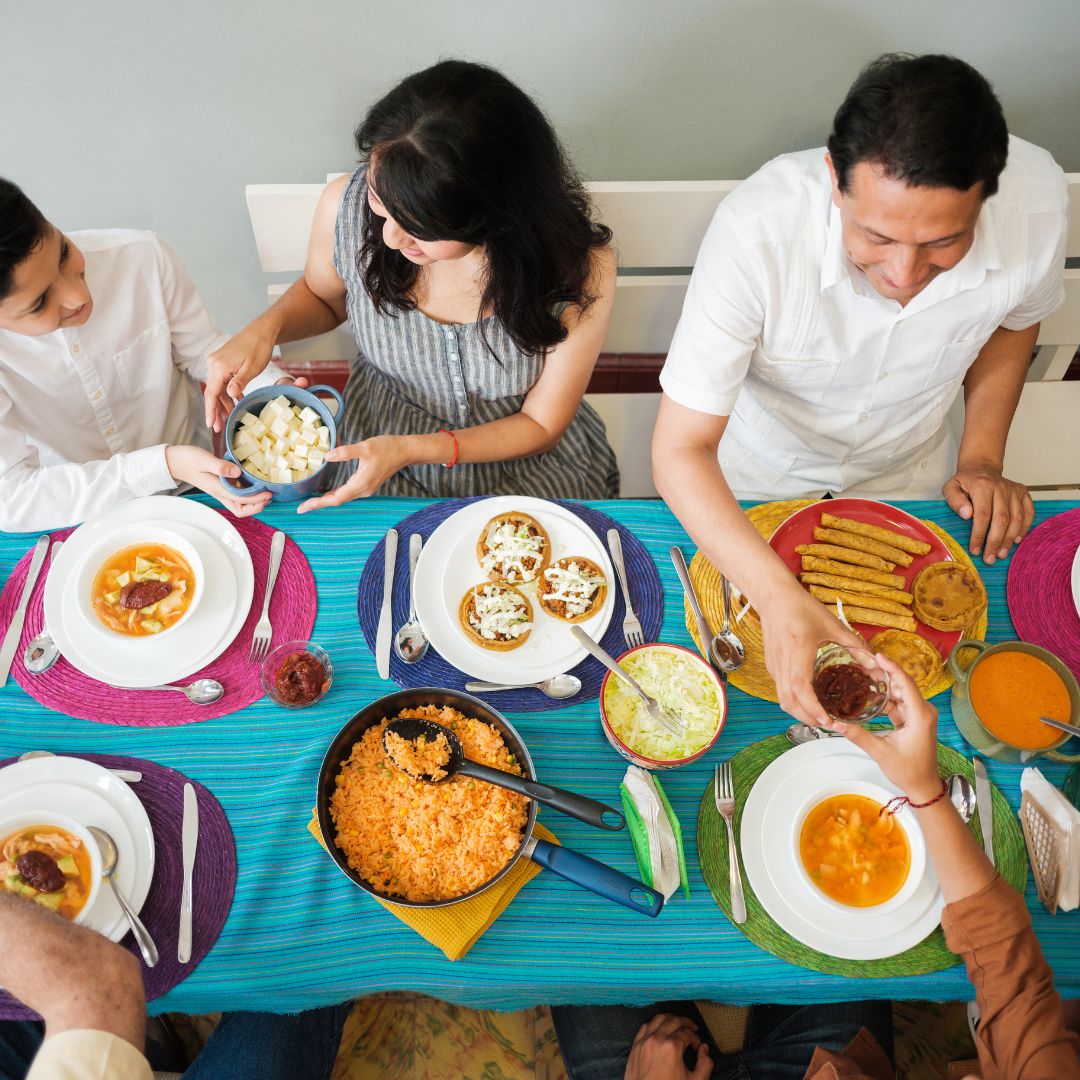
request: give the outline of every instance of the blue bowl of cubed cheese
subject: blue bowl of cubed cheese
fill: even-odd
[[[271,385],[249,392],[234,407],[225,425],[225,457],[241,467],[242,477],[227,482],[241,498],[268,490],[274,501],[294,501],[308,497],[318,489],[326,453],[337,445],[337,418],[342,415],[343,400],[339,392],[330,386],[319,385],[306,389],[290,385]],[[317,395],[329,395],[337,405],[336,413]]]

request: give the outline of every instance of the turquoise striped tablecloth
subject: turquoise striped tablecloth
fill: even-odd
[[[232,716],[182,727],[146,730],[99,725],[47,711],[10,680],[0,694],[0,757],[33,749],[113,752],[141,756],[177,768],[207,785],[223,804],[236,835],[240,871],[234,904],[218,943],[189,978],[152,1006],[152,1011],[270,1010],[291,1011],[388,990],[414,990],[470,1006],[509,1009],[540,1003],[633,1003],[696,997],[734,1003],[885,998],[966,999],[973,996],[961,967],[924,977],[854,980],[818,974],[784,963],[749,943],[714,906],[699,870],[695,840],[697,807],[716,757],[727,755],[789,724],[778,707],[731,690],[729,722],[715,752],[693,766],[663,774],[663,781],[686,837],[692,899],[674,898],[656,922],[623,910],[544,872],[535,877],[465,958],[453,964],[346,880],[306,832],[321,757],[334,733],[362,705],[394,687],[379,680],[355,619],[356,585],[368,553],[386,529],[422,504],[412,500],[376,499],[298,518],[289,506],[268,509],[262,519],[288,532],[309,558],[318,584],[319,606],[314,638],[329,650],[335,665],[335,686],[320,705],[299,715],[262,700]],[[552,712],[511,714],[545,780],[615,803],[625,763],[603,739],[595,701]],[[666,550],[675,541],[693,550],[682,528],[659,501],[623,501],[596,504],[631,528],[645,542],[659,569],[667,596],[662,640],[687,644],[680,589]],[[1080,997],[1080,915],[1046,915],[1029,880],[1027,897],[1037,931],[1063,994]],[[631,873],[636,868],[628,838],[598,832],[546,809],[541,817],[565,842]],[[1014,636],[1005,603],[1006,562],[983,571],[990,598],[990,640]],[[903,503],[909,512],[939,522],[964,542],[969,530],[942,502]],[[0,534],[0,574],[4,579],[33,538]],[[1019,802],[1019,768],[992,764],[989,771],[1015,808]],[[942,740],[962,750],[945,695],[939,698]],[[1076,504],[1038,503],[1038,521]],[[1047,764],[1044,771],[1060,785],[1064,767]]]

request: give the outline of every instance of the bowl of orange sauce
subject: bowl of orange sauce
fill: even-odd
[[[1007,763],[1025,763],[1042,755],[1058,761],[1078,761],[1080,754],[1067,755],[1058,750],[1072,736],[1040,721],[1043,716],[1075,725],[1080,724],[1080,688],[1073,673],[1050,651],[1026,642],[1014,641],[993,644],[966,638],[955,645],[946,662],[955,680],[952,692],[953,715],[960,732],[973,747],[986,756]],[[966,667],[961,665],[961,654],[974,650],[976,654]]]
[[[865,910],[867,914],[882,915],[903,905],[917,889],[925,873],[926,852],[923,837],[911,811],[905,808],[893,816],[882,811],[894,793],[870,781],[846,780],[823,786],[806,799],[794,817],[791,837],[794,860],[807,887],[827,906],[842,911]]]

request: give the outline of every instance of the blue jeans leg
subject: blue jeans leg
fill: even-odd
[[[751,1078],[766,1080],[802,1080],[816,1046],[838,1053],[851,1041],[862,1027],[866,1027],[876,1039],[891,1061],[893,1056],[892,1006],[889,1001],[856,1001],[837,1003],[824,1003],[805,1006],[771,1005],[755,1005],[751,1011],[746,1047],[741,1056]]]
[[[184,1073],[185,1080],[292,1080],[326,1080],[329,1076],[338,1051],[343,1026],[353,1004],[349,1003],[311,1010],[294,1015],[241,1012],[225,1013],[196,1061]]]

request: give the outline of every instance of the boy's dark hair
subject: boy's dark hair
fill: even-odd
[[[1008,132],[1001,106],[988,81],[970,65],[954,57],[943,55],[886,54],[871,62],[858,76],[835,116],[828,146],[841,192],[848,192],[851,170],[862,161],[880,165],[888,176],[914,186],[943,187],[967,190],[981,181],[983,199],[994,195],[1008,155]]]
[[[611,243],[611,231],[592,219],[590,200],[547,119],[530,97],[496,69],[460,60],[446,60],[407,77],[370,109],[355,134],[360,160],[371,167],[372,185],[386,209],[402,229],[421,241],[452,240],[485,246],[488,268],[479,310],[493,312],[518,347],[527,354],[543,353],[565,339],[567,332],[558,316],[566,304],[585,311],[595,299],[591,283],[593,250]],[[363,244],[358,260],[367,291],[379,310],[415,308],[411,294],[418,268],[382,242],[383,219],[365,202],[363,206]]]
[[[36,206],[17,185],[0,176],[0,302],[11,292],[15,267],[25,260],[42,242],[48,236],[49,226],[48,221]]]

